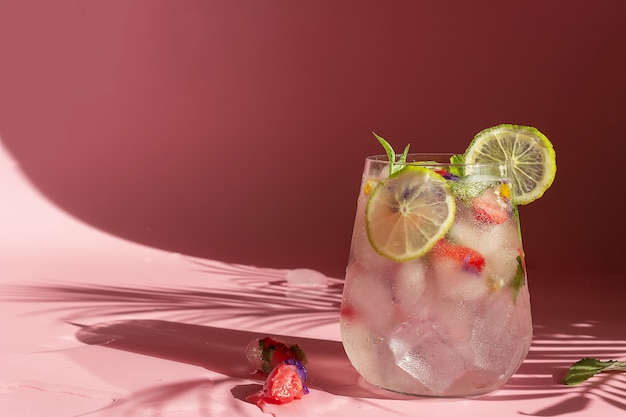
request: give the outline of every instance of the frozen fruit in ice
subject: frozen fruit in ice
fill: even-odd
[[[419,311],[419,306],[425,302],[421,297],[426,291],[427,284],[426,273],[427,268],[425,261],[418,259],[407,263],[403,263],[397,266],[395,279],[393,281],[393,303],[396,305],[400,312],[408,316],[412,316],[415,311]]]
[[[358,263],[353,263],[346,269],[346,279],[351,279],[353,284],[344,289],[342,304],[340,312],[342,319],[364,321],[375,327],[379,325],[384,325],[393,315],[395,310],[393,289],[391,283],[385,284],[385,278],[380,278],[393,274],[395,263],[390,267],[371,265],[367,267]],[[371,294],[376,294],[376,302],[372,302]]]
[[[443,257],[458,262],[463,269],[470,272],[480,273],[485,265],[485,259],[481,253],[471,248],[464,246],[451,243],[444,239],[441,239],[434,247],[431,253],[433,257]]]
[[[508,220],[512,212],[512,206],[509,199],[510,195],[510,186],[507,182],[498,186],[487,189],[483,193],[472,200],[472,210],[477,220],[488,223],[501,224]]]
[[[435,172],[443,177],[447,180],[450,180],[455,181],[459,179],[459,177],[448,170],[442,169],[435,169],[434,172]]]
[[[294,400],[302,398],[306,394],[308,394],[308,389],[305,384],[307,378],[306,369],[302,363],[295,359],[289,359],[279,364],[271,371],[266,380],[263,387],[261,400],[267,403],[280,404],[288,403]]]
[[[254,368],[268,374],[281,363],[287,360],[295,359],[302,363],[306,363],[306,355],[299,345],[295,344],[286,344],[282,342],[274,340],[268,336],[264,338],[252,340],[246,347],[245,352],[247,359]]]

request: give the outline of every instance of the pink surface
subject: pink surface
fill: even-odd
[[[626,374],[604,374],[576,388],[557,384],[566,366],[587,355],[605,359],[626,359],[626,342],[623,331],[624,283],[612,277],[585,275],[548,280],[543,272],[529,270],[535,320],[535,336],[531,352],[517,374],[497,393],[474,399],[444,399],[400,398],[366,385],[351,367],[339,342],[338,317],[342,280],[328,276],[323,285],[300,287],[286,282],[286,269],[259,268],[191,257],[147,247],[106,234],[72,218],[55,208],[28,182],[11,156],[3,148],[0,152],[0,280],[0,334],[0,415],[13,417],[126,416],[262,416],[269,412],[279,416],[373,416],[455,415],[482,416],[528,415],[535,416],[578,415],[601,416],[623,415],[626,405]],[[267,335],[298,343],[308,352],[311,394],[289,405],[261,410],[244,399],[260,388],[262,381],[253,374],[242,352],[249,340]],[[576,277],[577,286],[565,285]]]

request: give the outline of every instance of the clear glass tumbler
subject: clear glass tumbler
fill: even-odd
[[[517,209],[513,200],[507,164],[451,164],[449,154],[409,154],[406,163],[391,168],[387,156],[374,156],[366,159],[355,219],[350,255],[345,278],[340,318],[343,346],[352,364],[367,382],[384,389],[410,395],[442,397],[466,397],[484,394],[498,389],[515,373],[528,353],[532,336],[531,310]]]

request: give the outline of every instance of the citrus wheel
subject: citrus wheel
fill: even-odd
[[[420,257],[430,250],[449,230],[454,218],[455,202],[448,183],[442,176],[427,168],[415,166],[407,166],[390,177],[381,181],[372,191],[366,209],[366,230],[371,245],[379,254],[395,261],[407,261]]]
[[[534,127],[508,124],[502,124],[481,131],[474,138],[465,152],[465,163],[488,163],[509,161],[512,167],[513,197],[516,204],[527,204],[541,197],[546,190],[551,186],[556,174],[556,156],[553,146],[546,136]]]

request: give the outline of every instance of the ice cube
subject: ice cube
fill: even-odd
[[[508,284],[510,284],[515,277],[519,266],[518,256],[521,256],[521,249],[504,248],[502,251],[490,254],[486,259],[486,265],[484,273],[487,278],[495,288],[501,288]]]
[[[464,269],[459,263],[450,259],[442,258],[440,259],[433,259],[432,266],[437,287],[437,292],[441,297],[455,300],[459,302],[468,303],[474,303],[478,300],[488,295],[489,289],[486,281],[482,275],[478,273]]]
[[[518,229],[515,222],[508,222],[500,224],[491,224],[483,223],[472,218],[471,215],[461,215],[456,218],[454,223],[450,230],[450,235],[454,242],[461,245],[466,246],[478,251],[486,258],[493,254],[498,252],[505,248],[512,248],[516,249],[521,246]]]
[[[355,226],[355,230],[354,230],[351,244],[350,257],[353,260],[366,264],[374,264],[383,259],[375,250],[372,246],[367,236],[367,233],[364,226],[360,227]]]
[[[461,216],[452,227],[450,233],[451,238],[458,244],[469,247],[480,252],[485,259],[485,266],[483,273],[487,280],[500,287],[507,283],[515,277],[518,265],[517,258],[522,252],[519,231],[515,222],[508,222],[501,224],[487,224],[472,220],[469,216]]]
[[[530,344],[532,335],[532,325],[525,296],[519,299],[519,304],[514,302],[509,292],[504,291],[493,295],[477,317],[472,330],[471,344],[475,353],[475,364],[478,368],[489,370],[498,374],[508,376],[513,373],[523,358]]]
[[[394,301],[399,310],[403,315],[408,317],[413,315],[424,306],[425,302],[422,297],[426,289],[426,268],[422,259],[418,259],[410,262],[401,263],[396,266],[395,277],[392,284]]]
[[[445,395],[447,388],[464,373],[467,361],[461,347],[451,343],[446,336],[440,332],[433,322],[416,318],[402,324],[390,337],[389,346],[394,356],[396,365],[424,385],[435,395]]]
[[[391,266],[387,265],[383,265],[376,268],[367,268],[358,262],[353,262],[347,267],[342,306],[342,308],[346,307],[352,310],[354,318],[370,324],[374,328],[382,332],[391,321],[394,313],[393,296],[391,285],[389,281],[392,271]]]
[[[311,269],[303,268],[299,268],[288,271],[285,276],[286,281],[288,286],[307,287],[312,287],[325,286],[327,282],[327,277],[320,272]]]
[[[385,356],[391,356],[383,354],[385,349],[383,344],[384,338],[379,334],[373,331],[372,326],[359,320],[345,320],[341,319],[341,330],[342,342],[346,353],[355,369],[373,383],[379,383],[383,380],[385,371],[385,366],[381,359]]]

